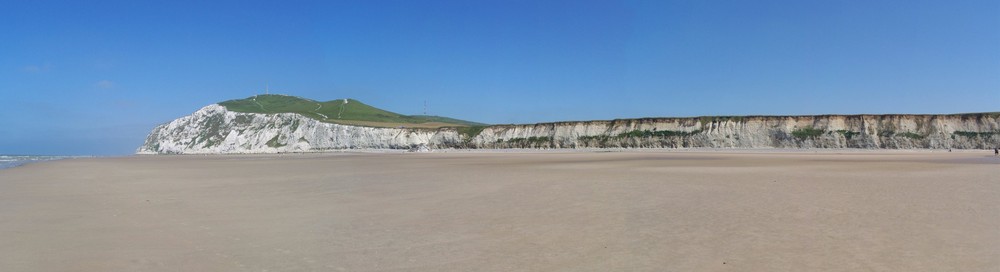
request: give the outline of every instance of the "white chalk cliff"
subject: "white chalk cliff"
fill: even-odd
[[[697,147],[720,148],[821,148],[912,149],[990,149],[1000,145],[1000,114],[990,113],[939,115],[850,115],[653,118],[488,126],[476,135],[463,134],[453,128],[428,129],[386,128],[363,127],[326,123],[294,113],[267,114],[235,112],[213,103],[192,114],[154,128],[137,154],[199,154],[308,152],[351,149],[407,149],[424,145],[435,149],[448,148],[680,148]]]

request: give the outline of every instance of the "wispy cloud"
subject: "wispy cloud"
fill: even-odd
[[[28,65],[23,67],[22,69],[24,72],[31,73],[40,73],[47,72],[51,69],[51,65],[48,63],[44,63],[46,64],[38,65]]]
[[[96,83],[96,85],[97,87],[103,89],[109,89],[114,88],[116,84],[113,81],[109,80],[101,80]]]

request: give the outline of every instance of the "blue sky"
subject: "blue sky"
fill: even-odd
[[[181,117],[209,104],[259,94],[267,81],[275,92],[323,100],[348,97],[403,114],[420,114],[426,99],[429,113],[488,123],[512,123],[670,116],[895,113],[950,113],[1000,111],[1000,1],[483,1],[318,1],[314,2],[192,1],[10,1],[0,12],[0,83],[0,154],[122,155],[132,153],[154,126]]]

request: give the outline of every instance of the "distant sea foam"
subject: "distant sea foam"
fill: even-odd
[[[24,155],[0,155],[0,169],[10,168],[22,165],[28,163],[54,160],[70,158],[74,158],[76,156],[46,156]]]

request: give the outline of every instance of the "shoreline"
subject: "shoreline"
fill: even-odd
[[[0,155],[0,170],[13,168],[35,163],[63,160],[67,159],[82,158],[90,158],[95,156],[61,156],[39,155]]]
[[[60,157],[53,159],[30,161],[7,167],[0,167],[0,171],[43,163],[68,160],[87,159],[119,159],[153,157],[175,157],[179,158],[192,157],[303,157],[330,155],[391,154],[512,154],[593,154],[608,153],[631,154],[713,154],[746,155],[759,154],[763,155],[800,154],[835,155],[851,155],[934,154],[983,154],[976,158],[980,163],[990,163],[995,161],[1000,164],[1000,157],[993,155],[990,150],[968,149],[957,149],[952,151],[937,149],[859,149],[855,148],[833,149],[826,148],[806,149],[765,148],[753,149],[721,148],[592,148],[570,149],[535,149],[525,148],[523,149],[435,149],[428,151],[413,152],[401,149],[359,149],[328,151],[302,152],[268,153],[176,154],[140,154],[101,156],[40,156],[44,157]]]

